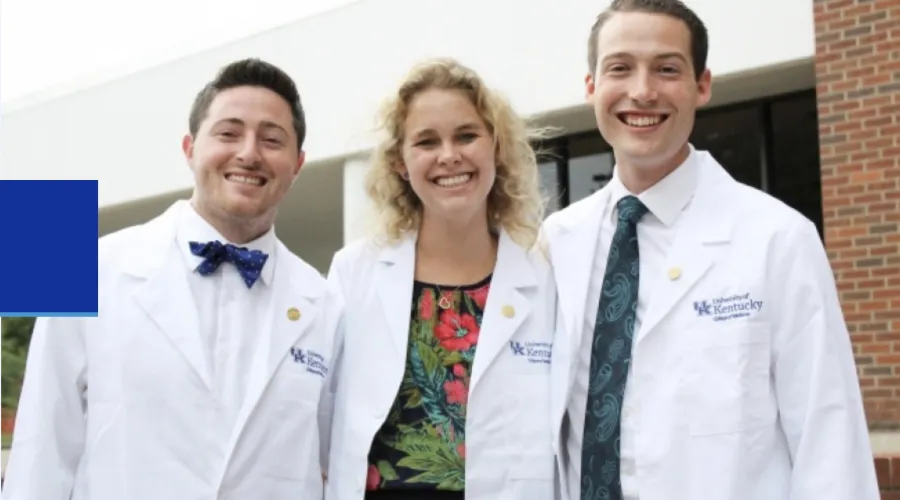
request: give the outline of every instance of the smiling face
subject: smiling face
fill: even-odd
[[[195,189],[192,202],[197,212],[228,238],[231,226],[257,226],[264,230],[274,222],[276,208],[291,186],[300,170],[304,156],[298,149],[298,141],[292,125],[292,115],[288,103],[276,93],[262,87],[240,86],[221,91],[215,96],[196,134],[184,137],[183,146],[184,152],[195,178]]]
[[[471,220],[475,217],[486,217],[488,197],[496,177],[494,142],[488,128],[469,98],[462,91],[431,88],[421,92],[410,100],[404,127],[404,139],[401,146],[402,164],[397,169],[407,177],[411,187],[422,203],[425,218],[433,217],[457,220]]]
[[[611,16],[602,27],[597,40],[598,56],[596,72],[586,77],[586,92],[589,101],[593,106],[598,127],[605,140],[613,147],[617,164],[621,166],[623,176],[653,178],[657,181],[684,161],[689,151],[688,141],[693,128],[696,109],[707,103],[710,97],[710,72],[706,70],[696,79],[691,58],[691,33],[684,22],[672,16],[640,12],[618,12]]]

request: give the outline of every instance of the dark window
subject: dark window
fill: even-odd
[[[554,161],[543,162],[538,164],[541,188],[542,193],[547,199],[546,216],[558,210],[562,207],[562,202],[561,197],[562,191],[559,184],[558,163]]]
[[[568,144],[568,203],[573,203],[589,196],[606,185],[611,178],[614,165],[614,157],[611,149],[597,132],[572,137]]]
[[[558,141],[533,145],[538,153],[538,171],[541,191],[546,200],[546,216],[566,206],[565,192],[563,183],[565,179],[565,159],[561,151],[562,142]]]
[[[763,135],[760,106],[756,105],[744,105],[707,111],[698,114],[694,130],[690,139],[692,144],[699,150],[706,150],[738,181],[756,188],[763,188],[762,169],[762,145]]]
[[[770,178],[769,185],[770,193],[798,211],[815,223],[821,235],[823,222],[817,107],[816,98],[814,92],[806,92],[772,102],[770,109],[771,122],[770,165],[768,172]]]

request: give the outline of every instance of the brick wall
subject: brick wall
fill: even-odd
[[[869,422],[872,428],[900,428],[900,229],[900,62],[900,0],[814,0],[816,43],[816,67],[822,174],[825,241],[837,279],[844,311],[853,339]]]
[[[881,500],[900,500],[900,457],[876,457],[875,464],[879,484],[881,488]]]

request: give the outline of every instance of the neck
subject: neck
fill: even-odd
[[[274,221],[274,215],[266,214],[259,217],[244,219],[217,215],[212,211],[205,208],[202,203],[197,203],[197,199],[191,198],[191,204],[200,217],[208,223],[228,241],[238,245],[242,245],[257,239],[267,232],[271,227]]]
[[[633,194],[638,195],[655,185],[680,166],[688,157],[690,153],[690,148],[686,143],[677,153],[666,160],[654,162],[653,164],[645,164],[625,158],[623,162],[618,163],[618,175],[623,185]]]
[[[470,220],[431,218],[426,212],[423,216],[417,240],[417,265],[423,272],[422,279],[430,279],[450,284],[463,283],[480,279],[487,275],[493,267],[496,258],[497,238],[490,233],[486,214],[482,213]]]

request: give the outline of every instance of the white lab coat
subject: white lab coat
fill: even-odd
[[[166,499],[203,500],[288,500],[322,498],[318,420],[331,410],[319,404],[325,378],[309,371],[290,354],[293,347],[322,354],[328,363],[340,299],[330,293],[324,277],[277,242],[272,311],[259,311],[273,316],[272,331],[259,332],[257,351],[249,378],[246,400],[234,429],[220,424],[220,408],[210,386],[211,376],[205,361],[197,319],[181,253],[175,242],[176,206],[145,225],[132,227],[99,239],[99,318],[39,318],[33,334],[3,494],[5,500],[69,500],[151,500]],[[291,306],[300,310],[300,319],[291,321],[286,313]]]
[[[814,225],[789,207],[763,193],[734,181],[709,153],[697,152],[701,157],[696,193],[684,212],[662,276],[653,277],[650,302],[636,337],[629,383],[639,398],[634,414],[634,449],[639,500],[877,500],[879,495],[854,359],[829,264]],[[553,423],[561,468],[565,467],[563,420],[576,371],[577,356],[572,355],[582,338],[589,281],[600,225],[610,193],[605,188],[548,219],[544,226],[559,291],[559,333],[553,356]],[[754,304],[748,316],[729,318],[728,306]]]
[[[499,239],[499,248],[475,356],[469,391],[466,427],[466,499],[471,500],[552,500],[555,463],[552,450],[549,404],[550,364],[532,361],[526,353],[515,355],[511,342],[554,342],[555,294],[550,266],[538,251],[527,252],[502,232]],[[326,500],[362,500],[366,486],[368,453],[374,436],[383,423],[398,393],[405,368],[412,302],[415,261],[415,235],[396,244],[379,247],[366,240],[357,241],[335,254],[328,279],[342,291],[346,307],[334,379],[335,405]]]

